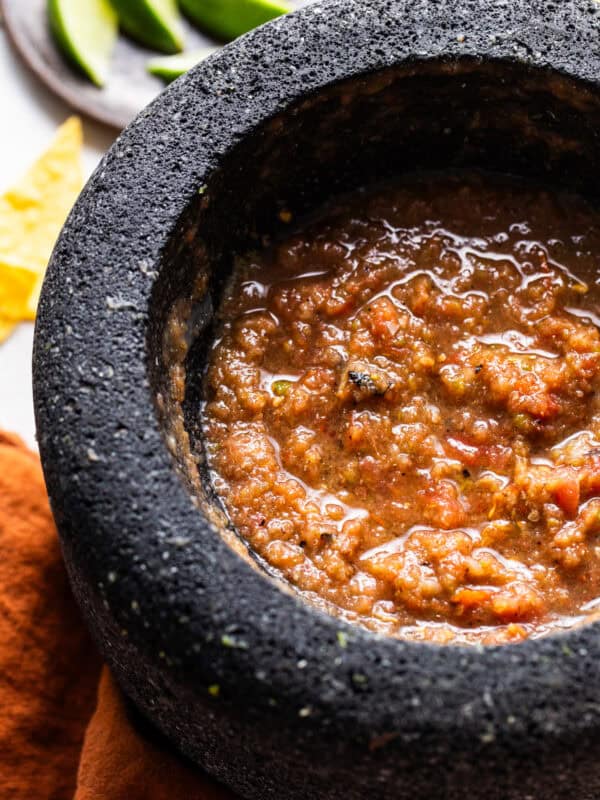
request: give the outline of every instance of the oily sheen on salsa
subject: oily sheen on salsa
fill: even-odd
[[[254,551],[310,600],[353,621],[391,635],[440,642],[504,643],[579,623],[593,615],[600,586],[600,214],[579,199],[486,174],[422,175],[337,199],[299,227],[283,212],[291,234],[240,262],[221,306],[221,328],[210,358],[203,421],[208,459],[216,488],[233,523]]]

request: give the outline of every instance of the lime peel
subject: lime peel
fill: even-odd
[[[110,60],[118,34],[118,17],[109,0],[48,0],[48,15],[51,30],[58,46],[66,57],[95,84],[100,87],[104,85],[108,75]]]
[[[111,0],[117,13],[121,27],[125,33],[141,43],[153,49],[169,54],[180,53],[184,47],[184,35],[182,21],[177,5],[176,0]]]
[[[153,59],[147,63],[147,71],[151,74],[162,79],[167,82],[174,80],[187,72],[195,66],[218,50],[220,48],[214,47],[208,47],[197,50],[189,51],[177,55],[161,57]]]
[[[203,29],[221,39],[231,40],[275,18],[290,12],[293,8],[287,3],[280,0],[179,0],[181,8],[186,15],[197,25]]]

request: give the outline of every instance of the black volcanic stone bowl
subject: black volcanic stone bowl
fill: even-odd
[[[245,557],[218,532],[211,491],[201,467],[196,487],[169,409],[168,367],[175,350],[164,345],[170,309],[194,297],[186,367],[195,374],[202,364],[213,311],[234,255],[279,229],[282,207],[299,215],[335,192],[419,167],[483,166],[573,188],[594,199],[600,188],[600,17],[596,3],[540,0],[330,0],[285,17],[237,41],[171,87],[132,124],[108,153],[76,205],[55,251],[44,288],[37,327],[34,362],[38,435],[47,482],[74,590],[102,652],[128,696],[147,719],[189,757],[247,798],[282,800],[463,800],[598,800],[600,796],[600,622],[521,644],[499,647],[441,647],[386,638],[349,625],[306,604]],[[188,384],[182,413],[192,449],[201,450],[196,416],[198,379]]]

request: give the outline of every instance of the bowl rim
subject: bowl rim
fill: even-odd
[[[434,645],[387,637],[344,622],[281,590],[232,550],[199,512],[176,472],[159,424],[147,374],[146,339],[152,291],[163,252],[194,195],[242,138],[290,105],[337,82],[416,60],[490,59],[559,73],[598,89],[600,65],[592,26],[583,24],[583,10],[545,10],[540,0],[507,4],[472,0],[452,9],[453,28],[435,24],[448,15],[444,2],[395,0],[327,0],[275,21],[231,44],[173,84],[128,127],[101,162],[69,217],[49,265],[36,326],[34,354],[34,392],[38,437],[48,489],[75,592],[110,664],[119,672],[120,657],[105,631],[126,630],[127,646],[163,671],[176,694],[184,681],[200,694],[219,683],[223,703],[239,704],[251,690],[253,704],[269,714],[272,695],[305,725],[352,719],[353,733],[388,730],[392,719],[418,730],[455,731],[457,726],[484,742],[491,725],[497,737],[513,738],[516,729],[506,719],[528,719],[530,734],[542,701],[552,724],[556,738],[589,728],[591,718],[581,713],[600,695],[600,677],[593,678],[589,666],[600,659],[600,622],[516,644],[496,647]],[[561,701],[578,686],[568,714],[551,705],[558,686]],[[267,665],[268,681],[255,677],[259,665]],[[191,602],[195,618],[180,622]],[[575,47],[571,24],[580,25]],[[493,41],[485,38],[492,28],[499,33]],[[202,589],[204,606],[194,600]]]

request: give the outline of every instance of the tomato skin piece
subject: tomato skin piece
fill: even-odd
[[[463,440],[455,437],[447,437],[446,442],[448,447],[453,454],[458,456],[463,463],[474,466],[482,459],[482,448],[469,444]]]
[[[534,418],[541,420],[550,420],[560,413],[562,407],[549,392],[540,389],[532,390],[524,381],[522,387],[514,390],[509,397],[508,404],[508,408],[515,413],[526,412]]]
[[[585,486],[587,494],[592,495],[600,492],[600,470],[595,469],[587,472],[584,477],[585,481]]]
[[[545,614],[547,610],[543,599],[536,590],[524,584],[516,583],[499,590],[491,599],[491,610],[496,619],[504,623],[533,620]]]
[[[389,298],[385,297],[381,297],[370,304],[367,310],[367,325],[373,335],[380,339],[391,339],[398,332],[399,326],[399,320],[398,313],[396,308]]]
[[[549,489],[553,495],[557,505],[569,516],[575,516],[579,507],[580,499],[580,486],[577,472],[571,468],[566,468],[558,469],[558,474],[552,480],[549,485]]]
[[[483,616],[491,616],[496,623],[507,624],[518,621],[531,621],[546,612],[543,600],[535,590],[524,584],[518,582],[502,587],[466,586],[455,591],[451,598],[451,603],[458,606],[459,615],[467,614],[479,619]]]
[[[448,530],[456,528],[465,523],[465,510],[459,498],[459,493],[455,485],[451,481],[443,480],[418,493],[425,503],[425,518],[443,530]]]
[[[492,595],[492,591],[487,589],[463,587],[455,592],[451,599],[452,603],[461,606],[461,611],[474,611],[481,610],[489,601]]]
[[[477,445],[469,443],[464,436],[450,436],[446,438],[446,447],[452,456],[459,459],[463,465],[473,467],[504,468],[510,459],[511,455],[510,450],[502,445],[494,444]]]

